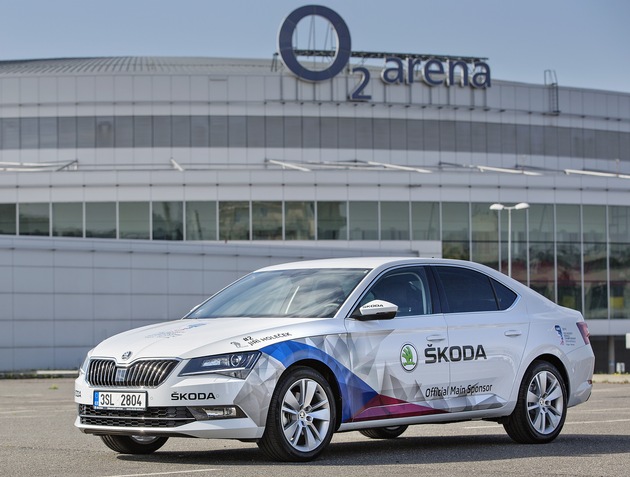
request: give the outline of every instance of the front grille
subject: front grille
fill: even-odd
[[[138,387],[153,388],[158,386],[163,383],[179,362],[178,360],[148,360],[138,361],[128,366],[117,366],[115,361],[110,359],[94,359],[90,361],[86,379],[88,383],[93,386],[106,387]]]
[[[82,404],[78,406],[81,424],[115,427],[137,428],[141,427],[154,428],[172,428],[196,421],[187,407],[155,407],[140,411],[110,410],[105,410],[95,409],[94,406]]]

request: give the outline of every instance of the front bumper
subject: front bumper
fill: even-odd
[[[100,435],[145,435],[206,438],[245,439],[258,439],[262,436],[264,428],[257,426],[250,418],[225,419],[210,421],[194,421],[174,427],[167,426],[163,427],[147,427],[140,422],[133,426],[122,425],[118,422],[112,425],[99,425],[91,422],[86,423],[85,417],[80,414],[75,421],[75,425],[82,433]]]
[[[144,435],[161,435],[209,438],[257,439],[262,436],[272,392],[277,378],[282,373],[282,367],[263,356],[264,368],[255,367],[246,379],[238,379],[215,374],[188,376],[178,376],[181,365],[161,384],[156,388],[134,387],[115,387],[90,385],[83,374],[75,381],[75,401],[78,405],[78,415],[74,425],[83,432],[93,434]],[[99,409],[94,407],[94,391],[146,392],[146,410]],[[227,416],[213,417],[217,409],[228,409]]]

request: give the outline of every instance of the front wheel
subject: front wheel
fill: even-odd
[[[520,443],[547,443],[555,439],[561,431],[566,417],[567,407],[567,394],[565,384],[561,375],[555,366],[547,362],[538,361],[533,363],[526,373],[520,387],[517,404],[513,412],[503,423],[505,430],[512,439]]]
[[[150,454],[156,451],[164,445],[168,439],[168,437],[149,436],[140,436],[101,435],[101,438],[105,445],[116,452],[124,454]]]
[[[317,457],[329,443],[335,429],[336,409],[334,395],[328,382],[321,374],[312,368],[296,367],[281,378],[272,396],[265,431],[258,444],[266,454],[275,460],[284,461],[305,462]]]

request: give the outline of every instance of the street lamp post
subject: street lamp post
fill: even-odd
[[[500,203],[495,203],[490,206],[490,210],[495,210],[499,212],[503,210],[508,210],[508,276],[512,276],[511,244],[511,214],[512,210],[521,210],[529,208],[529,203],[522,202],[512,206],[506,206]],[[499,241],[500,239],[500,230],[499,232]]]

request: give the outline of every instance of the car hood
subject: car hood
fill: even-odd
[[[137,328],[111,337],[100,343],[92,352],[92,357],[100,357],[115,358],[118,363],[128,363],[141,358],[176,358],[187,359],[192,357],[258,349],[273,343],[319,333],[313,330],[327,323],[328,332],[332,332],[330,325],[333,319],[281,318],[215,318],[211,319],[180,320]]]

